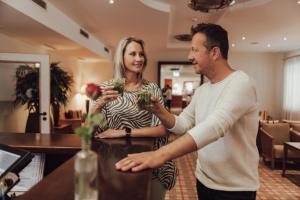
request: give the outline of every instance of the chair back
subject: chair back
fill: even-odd
[[[276,123],[272,124],[264,123],[262,125],[262,129],[263,129],[271,135],[274,139],[274,144],[277,145],[281,145],[285,142],[289,141],[289,135],[290,127],[288,123]]]
[[[291,125],[292,129],[298,132],[300,132],[300,123],[291,123]]]

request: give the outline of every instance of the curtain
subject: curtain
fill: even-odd
[[[283,103],[284,119],[291,120],[300,120],[300,56],[298,56],[286,60],[284,66],[284,75],[283,82],[284,80],[283,93]]]

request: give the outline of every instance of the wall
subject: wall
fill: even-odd
[[[268,111],[269,115],[276,119],[281,119],[282,107],[282,100],[283,66],[283,54],[279,53],[242,53],[232,52],[229,56],[229,62],[232,67],[239,70],[243,70],[253,78],[257,88],[258,94],[258,99],[260,103],[260,109]]]
[[[100,83],[113,77],[113,69],[111,61],[91,62],[87,62],[70,57],[66,57],[55,52],[50,52],[50,62],[60,62],[61,68],[73,75],[74,82],[72,88],[72,93],[70,94],[69,101],[65,109],[66,110],[70,109],[73,110],[79,110],[77,109],[85,110],[85,97],[81,95],[80,91],[81,87],[88,83]]]

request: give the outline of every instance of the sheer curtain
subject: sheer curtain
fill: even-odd
[[[288,120],[300,120],[300,56],[298,56],[286,60],[284,66],[284,73],[283,100],[283,104],[284,118]]]

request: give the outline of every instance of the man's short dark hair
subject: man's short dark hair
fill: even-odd
[[[193,36],[197,33],[204,33],[207,39],[205,45],[208,50],[210,50],[214,47],[219,47],[221,51],[222,57],[227,60],[228,56],[229,45],[228,42],[228,35],[226,30],[219,25],[210,23],[201,23],[191,29],[192,35]]]

